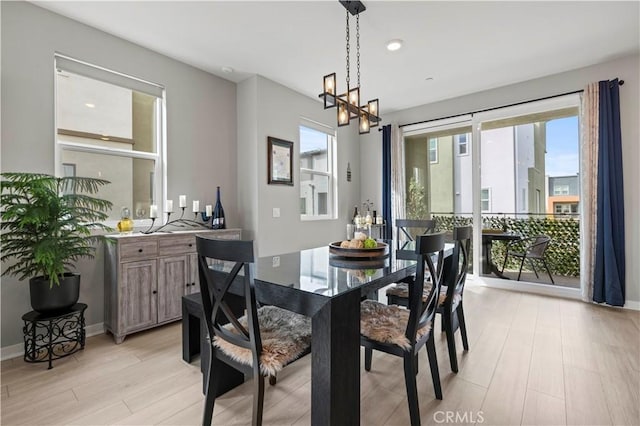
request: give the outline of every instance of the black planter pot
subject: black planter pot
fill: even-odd
[[[50,281],[41,276],[31,278],[29,282],[30,286],[30,295],[31,305],[34,310],[38,312],[47,314],[67,309],[74,305],[79,300],[80,274],[66,273],[60,279],[60,285],[54,284],[50,287]]]

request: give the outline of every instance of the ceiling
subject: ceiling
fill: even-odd
[[[492,2],[376,1],[364,0],[367,10],[360,16],[361,48],[361,96],[363,101],[379,97],[381,114],[607,61],[640,51],[640,2],[624,2]],[[323,75],[336,72],[339,93],[345,89],[345,9],[336,1],[255,2],[185,1],[102,2],[86,1],[34,1],[37,5],[79,21],[229,80],[239,82],[256,73],[315,99],[321,91]],[[404,40],[403,48],[395,52],[386,51],[386,42],[397,38]],[[352,82],[356,81],[355,58],[355,41],[352,41]],[[351,18],[351,33],[355,35],[355,19]],[[224,67],[233,68],[233,73],[223,72]]]

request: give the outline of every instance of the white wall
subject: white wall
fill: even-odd
[[[1,2],[1,58],[2,64],[1,87],[1,170],[54,173],[54,51],[166,86],[168,197],[177,200],[179,194],[188,194],[189,199],[199,199],[201,206],[215,203],[215,186],[220,185],[229,227],[239,226],[236,196],[236,88],[235,84],[77,22],[57,15],[26,2]],[[1,347],[22,343],[21,315],[30,310],[28,284],[11,277],[2,277],[1,294]],[[95,260],[78,262],[78,270],[82,273],[81,300],[89,305],[86,315],[87,326],[103,322],[103,251],[101,247]]]
[[[299,126],[303,117],[332,127],[336,126],[336,109],[324,110],[321,103],[260,76],[255,76],[238,84],[238,172],[248,170],[247,175],[242,177],[243,187],[240,202],[243,213],[242,227],[251,233],[256,242],[256,250],[259,256],[279,254],[326,244],[346,237],[346,224],[351,218],[353,206],[360,203],[360,144],[356,125],[340,128],[337,133],[338,220],[304,221],[300,220]],[[294,186],[267,185],[267,136],[294,142],[293,176]],[[350,161],[352,172],[352,182],[346,182],[346,169]],[[275,219],[272,214],[273,208],[279,208],[281,216]]]
[[[514,168],[514,128],[511,126],[482,131],[481,138],[481,189],[489,189],[490,196],[489,213],[508,213],[515,212],[515,207],[514,193],[515,189]]]
[[[640,75],[640,56],[637,54],[608,62],[507,86],[421,106],[389,114],[382,113],[384,124],[393,123],[404,124],[476,111],[583,89],[587,83],[618,77],[626,81],[620,88],[624,193],[625,198],[626,258],[626,298],[630,305],[640,309],[640,237],[640,192],[637,188],[640,184],[640,137],[639,119],[640,115],[640,85],[638,79]],[[362,145],[370,148],[361,150],[361,163],[381,164],[381,135],[373,131],[371,134],[361,137]],[[362,194],[380,205],[381,201],[381,168],[368,174],[369,179],[362,182]],[[532,62],[543,58],[532,58]]]

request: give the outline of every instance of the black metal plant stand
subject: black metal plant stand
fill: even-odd
[[[23,331],[24,335],[24,360],[31,363],[42,362],[48,362],[48,369],[52,369],[52,360],[63,358],[72,354],[79,350],[84,349],[86,336],[84,312],[88,306],[83,303],[77,303],[65,311],[48,314],[31,311],[22,316],[24,323]]]

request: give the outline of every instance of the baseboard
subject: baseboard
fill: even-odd
[[[18,357],[22,357],[24,353],[24,343],[23,343],[13,345],[0,348],[0,360],[3,361],[9,359]],[[104,332],[104,323],[100,323],[96,324],[88,325],[85,328],[86,336],[88,337],[105,333]]]
[[[549,285],[543,285],[519,281],[515,282],[511,280],[504,280],[497,278],[483,276],[479,277],[471,276],[470,282],[474,285],[479,286],[484,286],[515,291],[520,291],[545,295],[582,300],[580,289],[557,286]],[[624,309],[640,311],[640,302],[627,300],[622,308]]]
[[[485,276],[474,277],[474,284],[479,285],[507,290],[524,292],[544,295],[572,299],[580,299],[581,297],[580,289],[559,286],[531,283],[520,281],[507,280]]]

